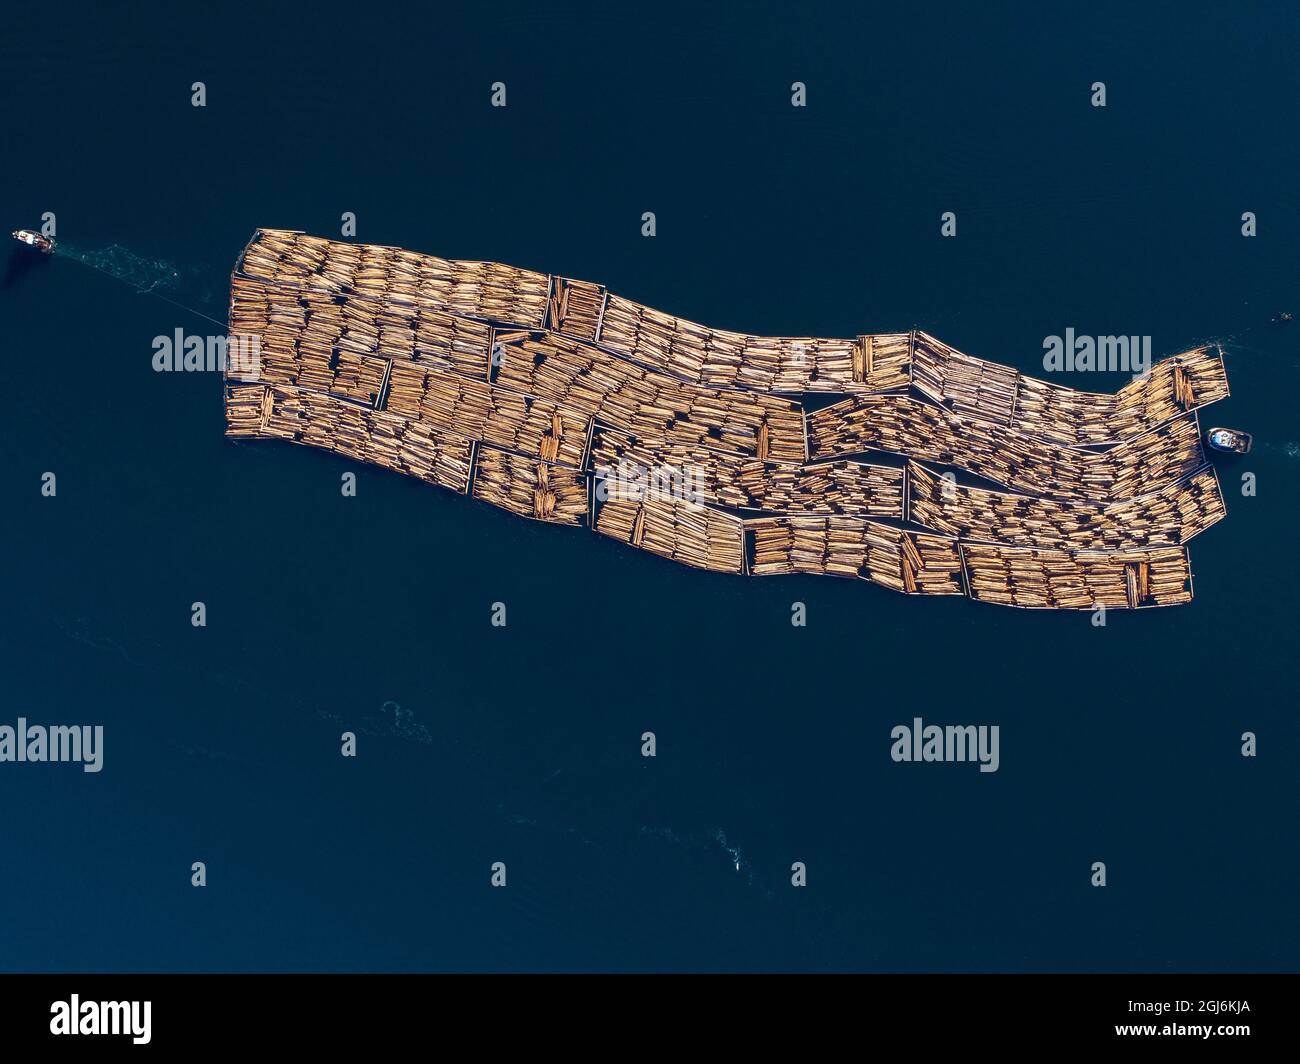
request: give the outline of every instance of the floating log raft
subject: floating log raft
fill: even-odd
[[[744,524],[739,518],[715,509],[678,500],[649,498],[643,500],[612,498],[599,509],[594,526],[598,532],[669,559],[695,567],[719,572],[740,573],[744,571]]]
[[[536,400],[488,384],[425,369],[411,363],[394,362],[390,376],[386,410],[441,429],[541,459],[584,468],[591,425],[590,419],[544,400]]]
[[[639,443],[634,437],[600,426],[596,431],[592,451],[594,476],[610,482],[640,481],[650,488],[653,482],[667,485],[666,489],[690,500],[738,509],[788,513],[845,514],[903,519],[905,469],[846,461],[823,462],[799,465],[769,463],[683,446]]]
[[[753,534],[753,574],[813,573],[861,578],[906,594],[966,595],[979,601],[1034,608],[1083,609],[1138,607],[1175,604],[1191,601],[1190,574],[1186,551],[1178,547],[1140,552],[1068,552],[961,543],[949,538],[912,533],[871,522],[848,518],[773,517],[749,520],[745,527]]]
[[[551,293],[545,325],[548,330],[586,341],[595,341],[601,331],[606,295],[605,289],[601,286],[586,282],[560,277],[553,277],[551,287]]]
[[[389,307],[428,308],[524,329],[545,329],[603,347],[634,362],[710,388],[733,388],[792,395],[822,392],[864,394],[912,390],[929,400],[975,420],[984,420],[1062,443],[1099,446],[1141,434],[1179,412],[1188,412],[1229,395],[1221,354],[1208,345],[1156,363],[1150,372],[1111,396],[1084,392],[1025,377],[1009,367],[966,356],[924,332],[878,334],[847,339],[762,337],[711,329],[614,295],[599,285],[493,263],[445,259],[392,248],[332,241],[283,230],[258,230],[235,268],[238,277],[381,301]],[[1131,338],[1104,338],[1116,348]],[[1098,359],[1114,359],[1115,351],[1101,351]]]
[[[780,516],[751,519],[744,525],[753,537],[753,562],[750,570],[758,576],[791,573],[813,573],[865,579],[900,592],[942,595],[962,595],[961,562],[955,539],[910,532],[868,520],[845,517]]]
[[[343,352],[385,360],[410,360],[435,369],[477,379],[486,379],[492,328],[486,323],[423,306],[388,304],[373,299],[332,295],[326,292],[285,283],[272,283],[236,275],[233,280],[230,314],[231,332],[262,336],[264,346],[269,333],[284,340],[283,349],[291,349],[306,343],[308,349]]]
[[[542,327],[549,298],[549,276],[495,263],[449,260],[395,248],[338,242],[287,231],[258,230],[237,264],[236,273],[269,282],[280,282],[337,295],[354,294],[380,300],[386,304],[436,308],[455,314],[535,328]]]
[[[710,329],[611,294],[607,297],[599,340],[602,346],[641,363],[709,387],[749,388],[759,392],[795,394],[816,392],[885,391],[908,387],[908,334],[891,334],[859,339],[768,338]],[[875,339],[869,367],[860,341]]]
[[[787,400],[736,390],[711,389],[688,384],[605,353],[597,347],[551,334],[527,334],[498,339],[496,359],[499,366],[495,380],[500,387],[553,401],[569,409],[589,413],[603,423],[624,430],[640,439],[690,444],[712,450],[767,459],[801,462],[807,457],[802,407]]]
[[[718,572],[767,575],[809,573],[865,580],[902,593],[953,596],[1034,609],[1142,608],[1188,602],[1193,592],[1185,543],[1224,517],[1224,500],[1200,441],[1196,410],[1229,394],[1221,354],[1204,347],[1164,360],[1111,396],[1060,388],[954,350],[924,332],[861,335],[852,339],[768,338],[710,329],[621,298],[597,284],[489,263],[466,262],[261,229],[241,256],[231,280],[230,335],[252,341],[258,357],[229,364],[224,392],[229,437],[288,440],[410,475],[540,522],[580,526],[683,564]],[[848,398],[812,410],[792,396],[839,392]],[[1004,490],[958,482],[969,473]]]
[[[473,474],[472,496],[521,516],[558,524],[581,525],[586,522],[588,511],[588,478],[579,471],[545,462],[534,461],[499,449],[485,446],[479,448]]]
[[[1074,448],[960,416],[910,397],[893,395],[856,397],[814,412],[808,416],[811,458],[843,457],[877,449],[942,465],[957,466],[1014,490],[1066,500],[1110,501],[1137,497],[1193,473],[1207,463],[1195,414],[1176,418],[1102,453]]]
[[[1030,608],[1076,609],[1117,608],[1171,605],[1189,602],[1192,597],[1190,568],[1186,549],[1172,547],[1140,552],[1065,552],[982,544],[963,544],[962,551],[968,576],[971,597],[979,601]]]
[[[912,384],[921,394],[935,403],[960,415],[1012,427],[1019,380],[1019,375],[1014,368],[969,357],[918,330],[913,347]]]
[[[226,385],[227,436],[250,438],[257,437],[281,439],[326,450],[399,472],[464,494],[468,492],[473,443],[465,438],[434,432],[426,425],[320,394],[293,388],[246,384]]]
[[[1229,393],[1221,352],[1207,345],[1161,361],[1111,396],[1062,387],[1020,374],[1012,368],[967,356],[920,330],[915,335],[911,384],[924,398],[963,417],[999,425],[1026,435],[1073,446],[1098,446],[1133,438],[1180,414],[1226,397]],[[1129,350],[1130,337],[1112,338]]]
[[[1182,544],[1227,515],[1220,488],[1211,467],[1138,498],[1109,503],[1073,502],[987,490],[958,484],[955,478],[946,478],[916,462],[908,465],[907,492],[908,519],[916,524],[969,541],[1078,550],[1125,549]]]

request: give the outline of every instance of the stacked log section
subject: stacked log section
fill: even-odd
[[[1010,367],[965,355],[924,332],[916,332],[912,383],[917,392],[932,402],[959,415],[1014,429],[1021,434],[1072,446],[1101,446],[1136,437],[1172,418],[1229,396],[1225,366],[1217,347],[1203,346],[1160,361],[1114,394],[1095,393],[1054,384],[1018,373]],[[1087,376],[1082,370],[1072,374],[1076,380]]]
[[[659,481],[682,485],[701,501],[738,509],[788,513],[844,514],[902,519],[904,515],[904,469],[846,461],[797,465],[768,463],[686,446],[642,444],[630,436],[605,428],[597,428],[592,450],[592,465],[597,475],[609,479],[630,479],[631,475],[658,476]]]
[[[1019,375],[1013,368],[964,355],[925,333],[918,331],[914,347],[912,373],[912,384],[922,394],[937,404],[957,414],[1009,427],[1013,424]]]
[[[709,507],[678,500],[660,498],[634,499],[611,498],[599,508],[595,523],[596,531],[630,545],[697,568],[729,573],[742,573],[744,569],[744,526],[742,521],[733,515]]]
[[[605,290],[603,286],[562,277],[553,278],[547,316],[547,326],[549,330],[593,343],[599,336],[605,300]]]
[[[906,388],[908,384],[908,334],[887,334],[875,337],[874,363],[869,373],[864,370],[858,339],[772,338],[715,330],[611,294],[607,297],[600,335],[601,345],[640,363],[686,380],[717,388],[740,388],[770,393],[863,392]]]
[[[530,459],[491,447],[479,447],[474,469],[472,496],[518,515],[546,522],[578,526],[585,523],[588,511],[588,478],[580,471]]]
[[[802,462],[806,457],[802,407],[786,400],[737,390],[715,390],[689,384],[611,356],[596,347],[551,334],[527,334],[506,344],[498,340],[496,384],[501,388],[546,399],[570,409],[592,415],[602,423],[622,430],[641,439],[694,445],[707,449],[780,461]]]
[[[548,461],[579,467],[585,466],[590,424],[589,419],[548,402],[512,393],[483,382],[455,377],[408,363],[393,363],[385,408],[399,415],[423,422],[436,428]]]
[[[264,281],[281,282],[334,294],[354,294],[395,304],[432,307],[465,316],[529,327],[541,327],[547,309],[549,276],[496,263],[444,259],[394,248],[332,241],[287,231],[259,230],[241,258],[238,272]]]
[[[234,437],[280,439],[326,450],[367,463],[378,465],[464,494],[468,491],[473,442],[451,434],[437,434],[427,425],[320,394],[287,387],[231,384],[227,386],[227,435]]]
[[[1031,437],[981,421],[964,418],[907,396],[859,396],[809,414],[810,457],[827,458],[881,450],[933,463],[960,467],[1014,490],[1066,500],[1112,500],[1133,498],[1195,472],[1206,462],[1195,417],[1175,419],[1104,452],[1082,450]]]
[[[1191,601],[1190,568],[1186,549],[1173,547],[1137,552],[1067,552],[984,544],[962,544],[970,596],[979,601],[1020,607],[1066,609],[1129,608],[1180,604]]]
[[[388,305],[365,298],[334,296],[321,292],[235,276],[232,283],[231,332],[261,337],[264,355],[268,350],[282,357],[292,357],[298,351],[323,355],[373,356],[382,360],[408,360],[456,374],[484,380],[487,371],[491,327],[484,323],[427,308]]]
[[[938,595],[963,595],[960,556],[955,541],[944,537],[910,532],[876,522],[846,517],[781,516],[750,519],[745,523],[753,538],[752,572],[757,575],[807,573],[861,578],[899,592]]]
[[[1108,503],[1076,502],[987,490],[959,484],[915,462],[908,466],[908,515],[911,522],[969,541],[998,542],[1013,545],[1051,547],[1070,550],[1109,549],[1180,545],[1227,515],[1218,481],[1211,469],[1205,469],[1139,498]]]

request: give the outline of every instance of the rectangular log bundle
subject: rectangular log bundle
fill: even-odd
[[[746,520],[746,528],[753,535],[753,560],[751,571],[758,576],[797,573],[825,574],[865,579],[899,592],[939,595],[962,595],[960,556],[954,539],[910,532],[872,521],[846,517],[779,516]]]
[[[979,601],[1030,608],[1081,609],[1142,607],[1178,604],[1191,601],[1189,560],[1185,548],[1171,547],[1138,552],[1067,552],[984,544],[962,544],[971,597]],[[1145,572],[1139,585],[1136,579],[1138,572]]]
[[[281,439],[326,450],[402,473],[464,494],[468,492],[473,442],[462,437],[434,433],[428,426],[321,394],[285,387],[230,383],[226,388],[227,436]]]
[[[699,497],[695,500],[731,508],[785,513],[812,513],[904,518],[904,472],[902,468],[843,461],[796,465],[765,462],[680,445],[642,444],[629,435],[598,426],[594,439],[591,458],[594,474],[617,478],[640,472],[644,476],[659,474],[659,480],[681,484]]]
[[[591,419],[546,402],[515,394],[481,381],[474,381],[422,368],[410,363],[394,362],[390,376],[386,410],[435,427],[544,460],[584,468]]]
[[[990,421],[1009,428],[1013,423],[1019,375],[1014,368],[973,358],[961,353],[923,332],[917,331],[915,339],[912,369],[912,384],[923,395],[939,405],[960,415]]]
[[[1064,387],[1023,375],[1009,367],[964,355],[925,332],[917,331],[912,378],[913,386],[926,398],[959,414],[1014,429],[1023,434],[1073,446],[1099,446],[1135,437],[1172,418],[1229,396],[1228,384],[1221,354],[1208,345],[1157,362],[1146,375],[1134,379],[1114,394],[1099,394]]]
[[[228,436],[290,440],[415,476],[533,520],[581,526],[687,565],[719,572],[812,573],[865,579],[905,594],[951,595],[1031,608],[1137,608],[1186,602],[1192,597],[1185,542],[1225,516],[1218,480],[1205,462],[1195,410],[1228,394],[1221,355],[1202,348],[1165,360],[1112,396],[1054,386],[958,352],[923,332],[865,335],[849,340],[766,338],[713,330],[610,295],[602,285],[506,267],[264,230],[255,234],[231,278],[230,333],[259,340],[260,362],[229,368],[225,392]],[[958,484],[922,462],[964,470],[1006,487],[1006,492]],[[843,392],[852,397],[812,412],[781,395]],[[849,459],[870,450],[907,457],[904,468]],[[649,490],[598,492],[629,472]]]
[[[1194,414],[1175,419],[1100,454],[1031,437],[985,422],[968,419],[908,396],[859,396],[809,414],[810,458],[828,458],[881,450],[943,465],[957,466],[1017,491],[1061,499],[1107,501],[1134,498],[1193,473],[1207,463]]]
[[[280,282],[333,294],[355,294],[381,300],[389,304],[434,308],[469,317],[533,328],[542,327],[549,295],[549,276],[496,263],[449,260],[395,248],[332,241],[293,232],[259,229],[243,254],[236,271],[267,282]]]
[[[610,498],[598,511],[594,528],[600,533],[672,560],[698,568],[719,572],[740,573],[744,571],[744,524],[739,518],[715,509],[678,500],[664,499],[631,500]]]
[[[917,463],[908,465],[907,515],[911,522],[969,541],[1078,550],[1131,548],[1180,545],[1227,515],[1217,479],[1209,467],[1139,498],[1108,503],[1061,501],[1047,498],[992,491],[958,484]]]
[[[553,277],[546,324],[548,330],[593,343],[600,333],[606,293],[602,286],[562,277]]]
[[[409,360],[448,372],[478,379],[486,379],[492,328],[485,323],[425,307],[390,305],[372,299],[331,295],[324,292],[281,283],[270,283],[236,275],[232,280],[231,332],[265,337],[273,328],[290,350],[315,337],[317,349],[372,356],[385,360]]]
[[[866,373],[858,339],[768,338],[712,329],[611,294],[607,297],[600,336],[600,344],[639,363],[709,387],[744,388],[766,393],[865,392],[906,388],[908,383],[907,334],[886,334],[876,337],[872,370]]]
[[[533,460],[488,446],[478,448],[474,470],[472,490],[473,497],[521,516],[547,522],[577,526],[585,523],[588,511],[588,477],[580,471]]]
[[[690,385],[610,355],[593,346],[550,334],[525,334],[505,342],[498,338],[496,385],[521,393],[547,399],[573,410],[593,415],[600,421],[646,440],[685,443],[734,454],[797,462],[806,459],[803,408],[787,400],[736,390],[717,390]]]

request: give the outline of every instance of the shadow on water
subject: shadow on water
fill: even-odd
[[[49,262],[50,256],[22,246],[15,246],[11,251],[4,272],[3,278],[0,282],[0,289],[10,289],[16,287],[26,277]]]

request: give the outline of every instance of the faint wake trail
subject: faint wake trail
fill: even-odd
[[[753,866],[740,846],[729,839],[724,829],[720,827],[707,829],[700,835],[695,834],[681,835],[667,827],[643,826],[640,833],[646,837],[659,839],[689,850],[699,850],[716,851],[724,855],[735,871],[743,877],[747,885],[759,891],[765,899],[772,900],[773,896],[767,885],[760,881]]]
[[[141,256],[118,244],[96,249],[86,248],[76,243],[61,241],[55,247],[55,256],[84,265],[129,286],[142,294],[151,295],[179,308],[204,318],[226,330],[227,324],[164,293],[182,291],[183,281],[180,269],[169,260]]]

